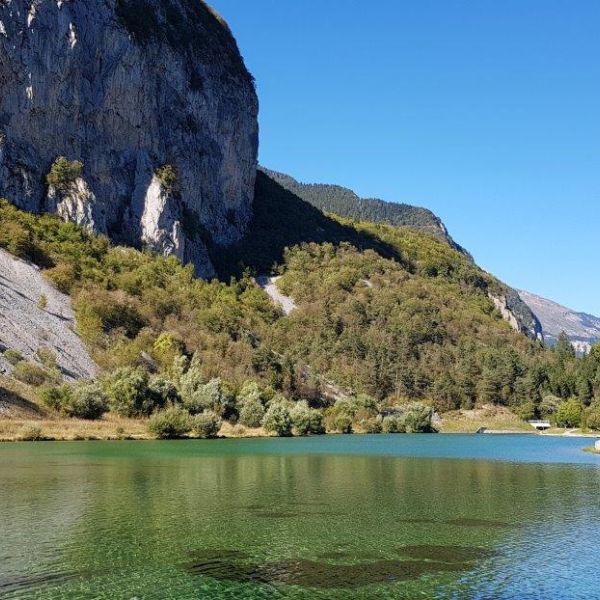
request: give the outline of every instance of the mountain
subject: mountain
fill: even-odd
[[[286,174],[261,167],[262,171],[281,186],[322,211],[357,220],[378,223],[383,223],[398,227],[408,227],[429,233],[444,240],[454,248],[466,254],[466,250],[456,243],[449,234],[447,229],[441,219],[428,209],[401,203],[390,202],[374,198],[361,198],[352,190],[338,185],[328,184],[302,183]]]
[[[578,352],[589,352],[592,346],[600,341],[600,318],[586,313],[574,311],[555,302],[525,291],[519,291],[520,296],[528,305],[540,321],[542,325],[544,338],[551,345],[555,344],[561,332],[565,332]]]
[[[194,263],[198,275],[211,276],[215,274],[206,252],[206,238],[223,245],[240,239],[250,218],[255,179],[258,138],[257,99],[253,83],[227,25],[202,0],[105,0],[49,1],[11,0],[0,2],[0,194],[28,212],[52,211],[93,231],[106,234],[119,243],[148,248]]]
[[[337,243],[352,238],[353,243],[357,243],[355,228],[347,227],[345,231],[340,231],[339,224],[334,220],[337,231],[332,231],[331,222],[322,213],[328,213],[353,220],[409,229],[425,233],[441,240],[473,262],[471,255],[453,240],[442,220],[430,210],[406,204],[391,203],[378,199],[362,199],[351,190],[340,186],[327,184],[303,184],[288,175],[261,167],[258,173],[254,208],[255,216],[251,222],[245,246],[242,241],[242,250],[233,246],[233,260],[264,272],[283,259],[283,248],[307,241],[331,241]],[[541,325],[533,313],[514,289],[496,280],[497,284],[495,295],[490,296],[501,314],[515,329],[533,339],[541,339]],[[218,249],[218,261],[229,261],[228,270],[232,268],[232,254]],[[366,248],[375,241],[371,238],[360,240],[361,247]],[[266,249],[269,239],[280,247]],[[389,254],[391,249],[383,249],[378,241],[378,251]],[[319,211],[310,211],[309,206],[315,207]],[[282,235],[287,239],[278,239]]]

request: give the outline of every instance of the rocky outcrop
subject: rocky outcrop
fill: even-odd
[[[589,352],[592,346],[600,342],[600,317],[570,309],[555,302],[525,291],[519,291],[520,297],[525,301],[541,322],[545,340],[549,345],[554,346],[562,332],[567,335],[577,352],[582,354]]]
[[[522,301],[517,292],[510,288],[506,288],[501,295],[497,295],[490,292],[489,296],[496,308],[500,313],[505,321],[509,323],[514,330],[523,334],[532,339],[543,341],[543,333],[541,324],[535,315],[526,304]]]
[[[22,354],[25,359],[35,361],[37,352],[42,348],[50,349],[57,359],[57,364],[65,379],[92,378],[97,372],[97,368],[82,341],[75,332],[74,316],[69,297],[59,292],[46,281],[37,267],[12,256],[4,250],[0,250],[0,351],[15,350]],[[11,369],[10,364],[0,354],[0,372],[8,373]],[[44,298],[44,307],[39,301]]]
[[[98,223],[94,220],[94,216],[96,205],[96,199],[90,188],[83,178],[79,177],[61,189],[49,185],[46,201],[46,209],[57,214],[66,221],[71,221],[79,225],[89,231],[101,230],[105,230],[105,226],[104,222]]]
[[[226,245],[241,239],[251,214],[257,155],[257,100],[253,84],[228,27],[201,0],[0,0],[0,196],[29,211],[53,211],[126,245],[141,246],[144,242],[161,251],[194,263],[200,276],[214,274],[205,246],[210,243]],[[50,189],[45,179],[58,156],[83,163],[82,176],[62,190]],[[156,190],[155,174],[167,165],[176,176],[177,184],[165,199]]]

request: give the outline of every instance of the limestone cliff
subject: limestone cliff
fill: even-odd
[[[228,27],[201,0],[0,0],[0,196],[29,211],[51,211],[109,236],[120,243],[138,246],[146,244],[161,252],[178,254],[184,261],[193,261],[200,276],[214,274],[206,249],[206,241],[227,245],[240,239],[250,218],[256,169],[257,143],[257,99],[252,81]],[[48,186],[46,177],[58,156],[83,163],[81,175],[58,189]],[[167,186],[155,175],[167,166],[174,178]]]

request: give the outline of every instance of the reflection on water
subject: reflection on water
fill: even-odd
[[[13,599],[154,598],[382,598],[590,598],[596,588],[595,544],[600,537],[600,506],[597,500],[600,471],[596,465],[522,464],[481,460],[393,457],[398,445],[414,439],[416,454],[423,445],[448,444],[448,436],[380,436],[375,450],[360,455],[361,444],[370,437],[328,439],[330,452],[307,453],[306,441],[270,440],[243,443],[201,442],[44,444],[0,446],[0,597]],[[478,457],[493,440],[476,435],[467,443],[484,445],[474,452]],[[557,439],[557,451],[571,452],[571,440],[564,449]],[[535,584],[527,573],[536,572]]]

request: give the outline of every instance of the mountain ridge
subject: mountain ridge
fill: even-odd
[[[545,340],[551,345],[555,345],[561,333],[565,332],[578,352],[588,352],[594,344],[600,341],[600,318],[588,313],[573,310],[556,302],[527,291],[520,290],[519,295],[528,305],[541,323]]]

